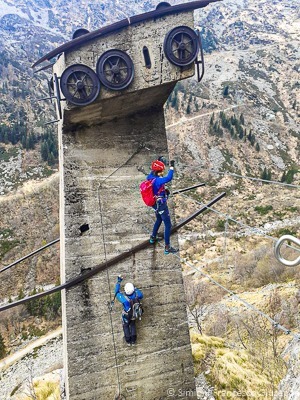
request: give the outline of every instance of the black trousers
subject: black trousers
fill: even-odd
[[[124,336],[127,343],[135,343],[137,338],[136,331],[136,325],[135,320],[127,322],[126,323],[123,319],[123,326]]]

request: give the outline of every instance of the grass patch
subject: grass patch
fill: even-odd
[[[18,154],[18,148],[14,147],[8,150],[7,150],[2,146],[0,146],[0,161],[9,162],[12,157],[16,157]]]
[[[268,212],[273,210],[273,207],[271,205],[268,205],[264,206],[257,206],[253,209],[261,215],[266,215]]]
[[[11,229],[7,228],[6,228],[2,230],[0,230],[0,239],[4,238],[5,239],[6,239],[12,236],[13,232]]]
[[[280,237],[284,235],[288,235],[295,236],[297,235],[297,232],[288,228],[282,228],[278,230],[275,233],[276,237]]]
[[[1,258],[8,252],[13,248],[17,246],[19,243],[19,241],[17,240],[5,240],[1,239],[0,242],[0,258]]]

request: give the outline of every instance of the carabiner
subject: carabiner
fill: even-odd
[[[300,256],[294,260],[293,261],[287,260],[281,256],[280,251],[282,245],[285,241],[289,241],[299,246],[300,246],[300,240],[291,235],[283,235],[283,236],[279,238],[275,245],[274,251],[276,259],[283,264],[290,267],[299,265],[300,263]]]

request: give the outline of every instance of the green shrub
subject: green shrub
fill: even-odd
[[[3,337],[2,336],[0,332],[0,359],[4,358],[6,356],[7,352],[6,353],[6,348]]]
[[[225,222],[227,221],[223,220],[217,220],[217,224],[216,229],[217,231],[221,231],[225,230]]]
[[[257,206],[253,209],[256,211],[261,215],[266,215],[269,211],[273,210],[273,207],[270,205],[266,205],[268,206]]]

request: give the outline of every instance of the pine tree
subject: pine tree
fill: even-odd
[[[232,125],[236,126],[238,121],[237,120],[236,115],[235,117],[235,113],[233,116],[231,116],[230,120]]]
[[[243,126],[245,123],[245,122],[243,114],[241,114],[240,117],[240,122]]]
[[[4,136],[3,140],[5,144],[8,144],[9,143],[8,134],[6,131],[4,134]]]
[[[19,291],[18,296],[18,300],[20,300],[24,298],[25,296],[23,289],[21,288]]]
[[[261,179],[263,180],[267,180],[267,176],[268,176],[266,167],[264,167],[264,169],[261,175]]]
[[[226,85],[223,91],[223,96],[228,96],[229,92],[229,87],[227,86]]]
[[[0,359],[4,358],[6,355],[6,348],[2,334],[0,332]]]
[[[258,153],[260,151],[260,147],[258,142],[257,141],[256,146],[255,148]]]
[[[49,156],[49,152],[48,143],[45,141],[44,141],[41,146],[41,155],[43,160],[46,161],[47,161]]]

